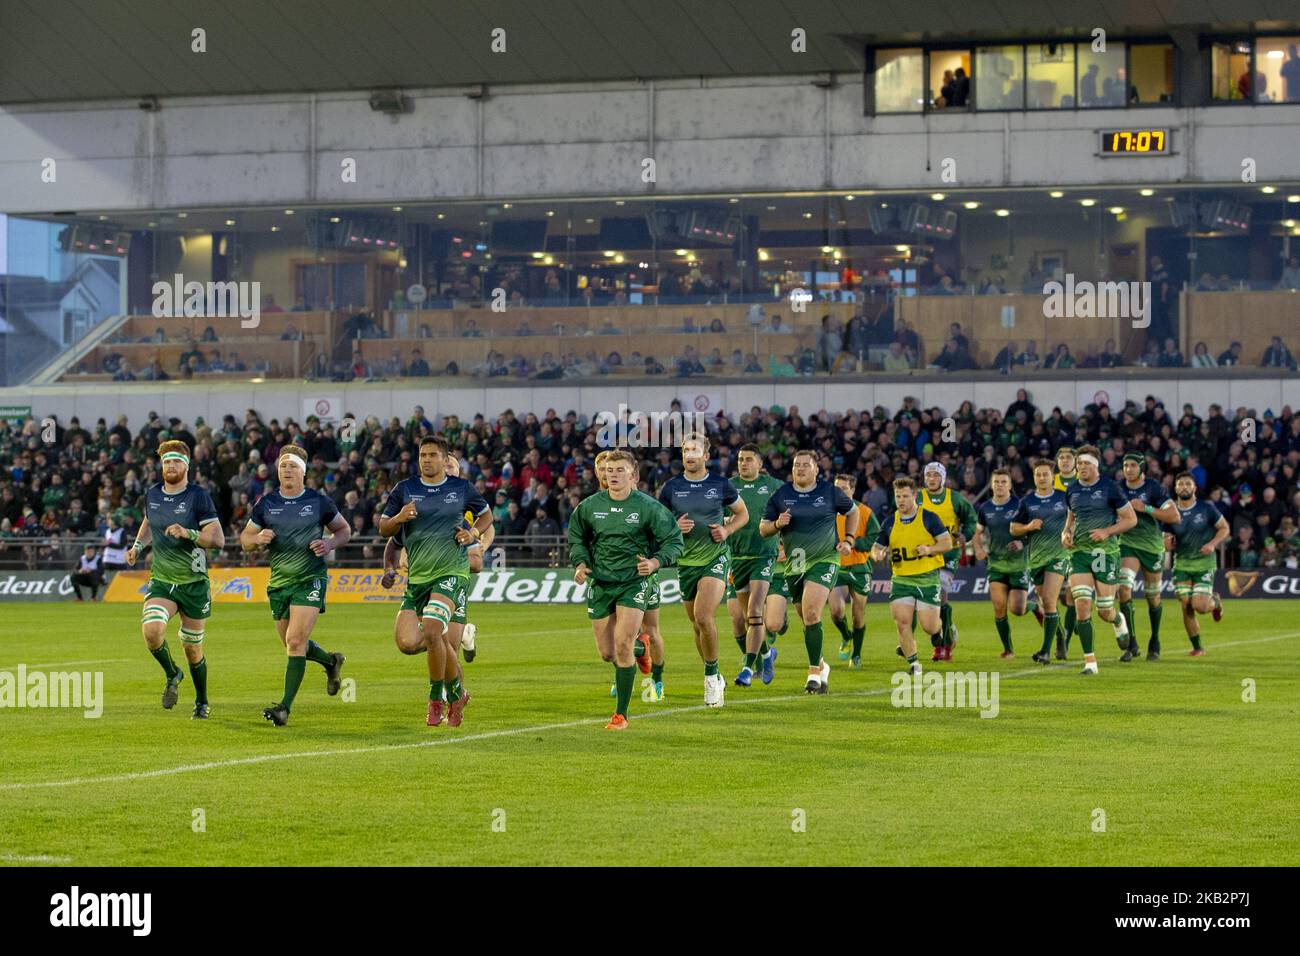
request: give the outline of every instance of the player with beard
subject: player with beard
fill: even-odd
[[[1205,651],[1201,644],[1198,615],[1211,614],[1216,623],[1222,619],[1222,601],[1214,591],[1214,582],[1217,565],[1216,548],[1230,536],[1230,527],[1225,517],[1210,503],[1197,500],[1195,480],[1189,472],[1182,472],[1175,478],[1175,492],[1180,520],[1166,536],[1166,545],[1174,551],[1174,577],[1175,589],[1182,611],[1184,626],[1192,645],[1190,656],[1203,656]],[[1159,653],[1154,658],[1148,652],[1148,660],[1158,659]]]

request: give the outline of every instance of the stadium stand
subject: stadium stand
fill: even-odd
[[[178,438],[194,448],[194,474],[211,492],[233,541],[259,495],[274,486],[274,462],[282,445],[296,443],[312,455],[307,484],[330,495],[354,529],[353,543],[339,558],[342,563],[371,564],[383,547],[376,533],[376,517],[395,482],[411,475],[420,436],[437,433],[449,440],[465,462],[465,473],[494,506],[500,545],[512,562],[564,564],[562,533],[573,507],[596,486],[590,463],[599,449],[597,427],[576,413],[461,419],[451,414],[436,422],[414,412],[407,420],[364,418],[350,442],[317,421],[262,416],[250,409],[241,421],[231,413],[218,422],[166,420],[155,414],[134,430],[126,417],[86,426],[74,419],[44,443],[36,418],[17,427],[0,420],[0,567],[72,566],[87,543],[103,545],[121,528],[131,537],[140,520],[141,495],[159,477],[156,447],[165,438]],[[933,458],[948,464],[951,483],[974,501],[986,496],[989,474],[997,465],[1010,467],[1017,495],[1031,488],[1030,461],[1064,446],[1095,442],[1103,450],[1102,473],[1118,475],[1123,453],[1136,450],[1146,454],[1149,474],[1170,488],[1176,473],[1189,470],[1203,493],[1230,519],[1234,534],[1222,557],[1225,567],[1296,566],[1300,559],[1300,417],[1289,406],[1260,416],[1252,409],[1224,410],[1219,404],[1168,410],[1156,396],[1118,409],[1091,403],[1080,412],[1035,406],[1030,395],[1019,389],[1004,408],[921,408],[910,398],[899,408],[809,414],[778,406],[715,419],[715,468],[731,475],[738,446],[752,440],[764,451],[768,472],[786,479],[794,450],[817,449],[823,470],[857,475],[859,496],[879,514],[889,514],[892,478],[904,474],[919,478],[922,465]],[[642,487],[652,492],[681,468],[675,449],[645,449],[641,471]],[[1238,438],[1246,418],[1259,419],[1255,442],[1245,445]],[[941,441],[947,418],[956,426],[956,442]],[[539,538],[548,517],[558,529]],[[246,561],[232,546],[226,560]]]

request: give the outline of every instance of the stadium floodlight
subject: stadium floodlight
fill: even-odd
[[[390,115],[398,115],[411,112],[412,108],[412,101],[410,97],[406,97],[398,90],[378,90],[371,93],[369,99],[369,105],[372,110]]]

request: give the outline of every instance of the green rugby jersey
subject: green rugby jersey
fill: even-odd
[[[402,480],[390,494],[383,513],[387,517],[396,516],[409,501],[417,505],[417,517],[400,526],[407,554],[408,580],[411,584],[426,584],[445,575],[469,576],[468,548],[455,541],[456,530],[463,527],[466,510],[477,517],[490,507],[469,481],[445,474],[439,483],[430,486],[419,476]]]
[[[194,484],[188,484],[178,492],[172,494],[165,492],[163,483],[157,483],[146,492],[146,516],[152,536],[153,556],[151,571],[152,580],[160,583],[181,585],[207,580],[206,551],[186,538],[173,538],[166,535],[166,529],[174,523],[190,530],[199,530],[219,518],[209,493]]]
[[[707,472],[701,479],[694,480],[682,475],[669,479],[660,489],[659,502],[671,511],[674,519],[685,514],[695,522],[692,530],[683,536],[684,544],[683,552],[677,562],[678,566],[703,566],[711,563],[728,548],[727,541],[717,542],[712,539],[709,524],[723,524],[729,512],[729,506],[739,499],[739,494],[729,481],[711,472]]]
[[[1162,484],[1150,478],[1144,479],[1137,488],[1130,487],[1122,477],[1117,484],[1133,506],[1137,519],[1136,527],[1120,535],[1120,544],[1138,551],[1160,553],[1164,551],[1162,525],[1152,516],[1145,513],[1144,505],[1149,505],[1154,509],[1159,509],[1171,498]]]
[[[1043,521],[1042,528],[1023,537],[1028,546],[1030,567],[1037,568],[1066,557],[1068,553],[1061,541],[1061,535],[1065,528],[1068,512],[1068,505],[1065,491],[1054,489],[1048,496],[1042,497],[1035,491],[1021,499],[1019,509],[1014,519],[1017,524],[1028,524],[1037,518]]]
[[[310,543],[321,538],[325,529],[340,514],[333,500],[314,489],[304,488],[297,496],[290,498],[275,490],[260,497],[251,512],[250,524],[260,530],[270,528],[276,535],[267,548],[271,573],[268,587],[280,588],[306,580],[325,577],[327,573],[326,561],[312,552],[309,547]]]
[[[775,521],[783,511],[791,511],[791,521],[780,533],[786,556],[786,563],[783,573],[797,577],[803,573],[803,569],[817,563],[828,562],[841,563],[837,546],[840,540],[836,519],[837,514],[847,514],[854,509],[854,501],[827,479],[818,479],[811,489],[798,491],[792,482],[785,483],[770,495],[762,518]]]
[[[762,471],[753,481],[746,481],[737,475],[731,478],[730,482],[746,505],[750,519],[743,528],[727,539],[733,557],[742,559],[753,558],[766,558],[777,554],[779,547],[778,537],[763,538],[759,532],[760,518],[765,513],[768,500],[783,484],[780,480]]]
[[[1217,569],[1217,555],[1213,552],[1207,555],[1200,553],[1200,549],[1215,537],[1219,523],[1226,520],[1215,506],[1209,502],[1198,500],[1188,509],[1178,508],[1181,520],[1170,528],[1175,540],[1174,553],[1174,570],[1198,574]]]
[[[583,500],[570,516],[567,534],[572,566],[585,564],[591,572],[591,578],[602,584],[629,583],[639,578],[636,568],[638,557],[657,558],[663,567],[673,565],[684,551],[683,537],[671,512],[652,497],[640,491],[634,491],[623,501],[614,500],[607,491],[599,491]]]
[[[1118,555],[1120,545],[1118,536],[1113,535],[1100,542],[1091,540],[1091,532],[1109,527],[1115,523],[1118,511],[1128,504],[1128,499],[1113,480],[1100,476],[1092,485],[1086,485],[1081,481],[1074,481],[1065,492],[1070,510],[1075,516],[1072,553],[1094,553],[1098,551]]]
[[[1010,525],[1020,510],[1020,499],[1012,495],[1001,506],[990,498],[981,503],[977,510],[978,521],[988,532],[988,551],[987,566],[989,571],[1012,572],[1023,570],[1027,567],[1027,548],[1021,547],[1013,553],[1009,546],[1014,542],[1020,543],[1010,532]]]

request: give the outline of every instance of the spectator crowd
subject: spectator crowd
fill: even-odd
[[[156,448],[163,439],[180,439],[193,449],[191,474],[214,498],[229,539],[236,538],[260,494],[275,487],[275,461],[282,446],[297,443],[311,456],[306,482],[334,498],[367,562],[378,561],[377,515],[395,483],[415,473],[419,439],[428,433],[445,436],[462,458],[462,472],[493,505],[498,535],[506,536],[507,556],[555,560],[553,538],[563,533],[574,507],[597,487],[593,467],[600,431],[578,412],[512,413],[463,421],[453,414],[433,422],[418,405],[406,420],[368,417],[343,434],[331,423],[265,418],[256,411],[192,425],[154,413],[136,430],[124,416],[86,428],[77,419],[42,430],[39,421],[0,422],[0,561],[9,565],[72,567],[84,553],[77,539],[92,537],[103,543],[103,569],[117,568],[141,521],[144,489],[161,479]],[[1228,567],[1297,566],[1300,548],[1300,418],[1288,405],[1276,413],[1240,408],[1227,415],[1219,405],[1170,411],[1155,397],[1120,408],[1090,404],[1081,411],[1038,408],[1022,388],[1005,410],[963,404],[955,410],[925,409],[909,398],[894,412],[881,408],[803,415],[796,406],[760,408],[712,420],[716,468],[723,475],[734,474],[737,447],[752,440],[763,451],[769,473],[786,480],[794,451],[808,447],[818,452],[822,472],[855,474],[860,498],[882,516],[890,511],[891,480],[899,474],[918,478],[927,460],[944,461],[953,485],[974,500],[985,494],[991,470],[1008,466],[1017,495],[1031,488],[1031,461],[1064,445],[1097,444],[1102,450],[1102,473],[1117,476],[1124,453],[1137,450],[1146,456],[1150,476],[1172,488],[1173,475],[1185,469],[1233,525]],[[642,451],[641,487],[651,494],[682,468],[676,450],[663,446]],[[948,415],[954,442],[942,441]]]

